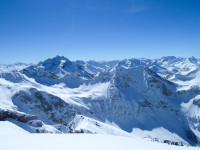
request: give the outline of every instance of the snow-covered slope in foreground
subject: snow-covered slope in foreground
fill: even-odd
[[[168,144],[157,143],[146,141],[141,139],[124,137],[120,136],[105,135],[91,134],[17,134],[9,135],[11,134],[7,134],[5,135],[0,135],[0,149],[5,150],[64,150],[68,149],[77,150],[148,150],[198,150],[199,148],[189,147],[166,145]]]

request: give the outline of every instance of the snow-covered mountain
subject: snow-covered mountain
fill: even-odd
[[[109,61],[105,62],[87,61],[72,61],[62,56],[57,56],[54,58],[46,60],[37,64],[32,64],[28,65],[24,64],[2,65],[0,67],[0,121],[5,122],[9,122],[18,126],[26,131],[33,133],[89,133],[108,134],[134,137],[136,136],[160,142],[178,145],[200,145],[200,60],[195,58],[164,57],[160,59],[128,59],[120,61]]]

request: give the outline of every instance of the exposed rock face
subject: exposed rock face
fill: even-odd
[[[61,99],[60,98],[53,95],[38,91],[37,90],[32,88],[32,89],[29,90],[29,92],[21,91],[13,96],[13,103],[17,106],[19,110],[32,114],[34,114],[38,116],[42,116],[41,115],[47,119],[48,120],[50,120],[55,123],[63,124],[67,124],[70,117],[74,117],[77,112],[74,108],[67,103],[65,102]]]
[[[37,116],[25,114],[26,113],[15,112],[3,110],[0,110],[0,121],[5,120],[3,119],[10,118],[16,120],[20,122],[26,123],[32,120],[38,119],[37,118]]]

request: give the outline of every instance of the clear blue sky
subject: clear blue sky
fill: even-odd
[[[35,62],[59,55],[65,56],[72,60],[82,59],[83,60],[108,60],[130,58],[158,58],[164,56],[178,56],[187,57],[194,56],[200,59],[200,0],[0,0],[0,63],[27,62],[25,63]]]

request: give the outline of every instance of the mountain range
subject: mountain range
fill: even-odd
[[[48,59],[37,64],[26,64],[20,63],[9,65],[0,65],[0,119],[1,123],[10,123],[18,126],[24,130],[33,133],[82,133],[107,134],[133,137],[135,136],[149,140],[178,145],[200,145],[200,60],[193,57],[189,58],[184,58],[171,56],[158,59],[129,59],[109,61],[71,61],[65,57],[60,56]]]

